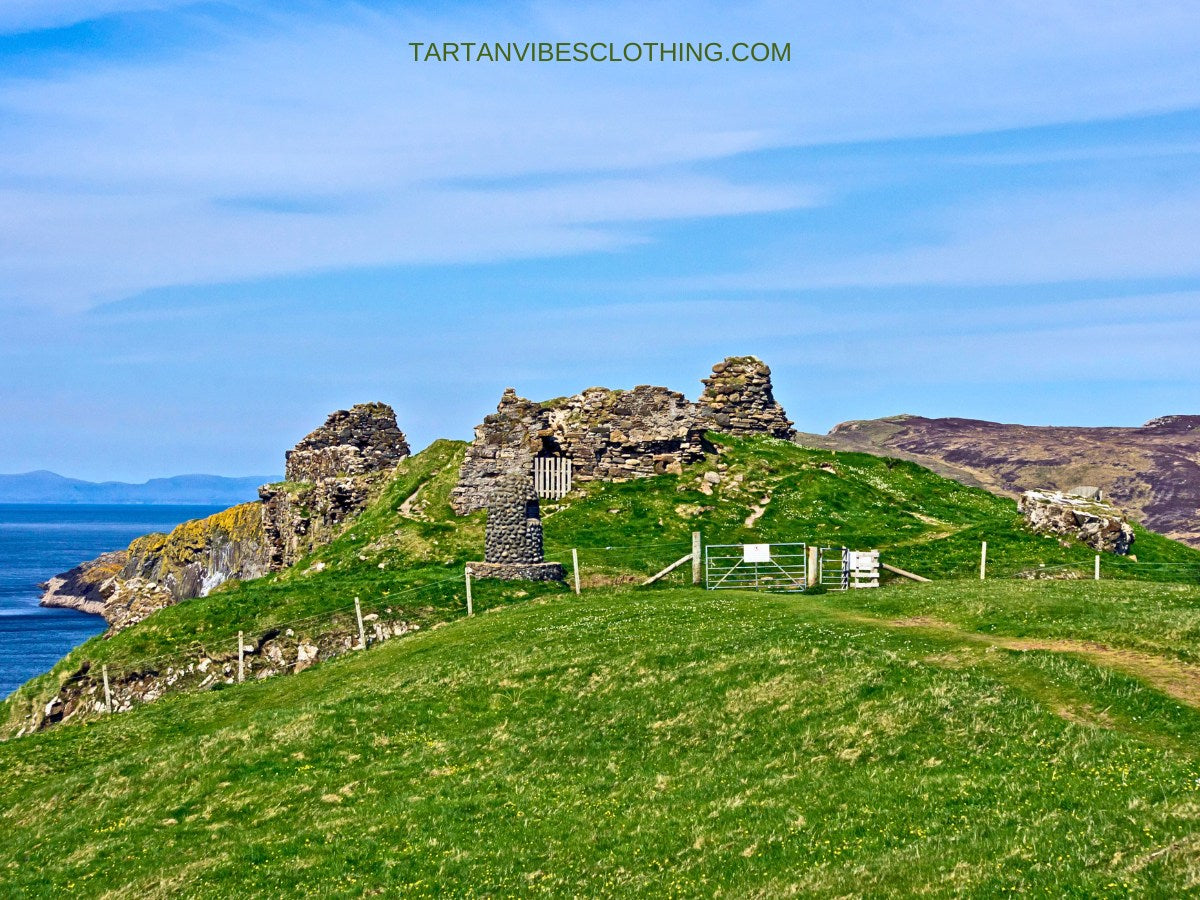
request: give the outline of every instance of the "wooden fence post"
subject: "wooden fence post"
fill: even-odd
[[[364,624],[359,597],[355,597],[355,606],[358,630],[359,638],[359,649],[366,649]]]
[[[468,616],[473,616],[473,603],[472,592],[471,573],[469,567],[465,571],[466,600]]]
[[[571,552],[572,556],[574,587],[575,594],[579,596],[581,592],[581,587],[579,566],[578,553],[577,548],[573,548]]]
[[[701,534],[698,530],[692,533],[692,584],[698,586],[701,582]]]
[[[112,713],[112,699],[108,674],[107,665],[102,665],[102,675],[106,709],[107,713]]]
[[[1094,562],[1094,580],[1099,581],[1101,578],[1100,570],[1101,562],[1101,558],[1099,554],[1096,554]]]
[[[238,631],[238,675],[237,679],[239,683],[244,682],[244,650],[243,631]]]
[[[980,571],[980,580],[986,580],[987,552],[987,542],[983,540],[981,548]]]

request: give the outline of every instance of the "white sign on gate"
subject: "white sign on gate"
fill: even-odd
[[[745,544],[743,547],[743,561],[748,563],[767,562],[771,561],[770,544]]]
[[[877,567],[879,556],[878,551],[849,551],[849,566],[852,571],[869,571]]]

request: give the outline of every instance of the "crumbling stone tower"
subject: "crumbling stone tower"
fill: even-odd
[[[267,544],[270,570],[279,570],[292,565],[303,555],[332,539],[341,523],[363,510],[385,475],[410,454],[410,447],[391,407],[382,403],[365,403],[331,413],[323,426],[306,435],[285,457],[285,483],[260,486],[262,525]]]
[[[794,437],[795,431],[783,408],[773,397],[770,367],[754,356],[728,358],[714,365],[712,376],[702,379],[705,389],[698,402],[698,406],[712,414],[716,422],[717,430],[728,434],[745,435],[767,433],[787,441]]]

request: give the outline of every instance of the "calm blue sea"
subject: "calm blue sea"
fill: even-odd
[[[207,516],[221,508],[205,506],[152,506],[38,505],[0,504],[0,697],[4,697],[29,678],[50,669],[68,651],[106,628],[103,618],[69,610],[39,608],[39,583],[103,552],[124,548],[133,538],[154,531],[167,531],[185,520]]]

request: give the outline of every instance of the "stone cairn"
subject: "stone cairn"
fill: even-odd
[[[706,386],[698,405],[708,410],[714,416],[718,430],[728,434],[745,435],[767,433],[787,441],[794,437],[795,431],[783,408],[773,397],[770,368],[755,356],[729,357],[714,365],[712,375],[701,382]]]
[[[485,543],[485,562],[469,562],[468,569],[473,577],[536,581],[560,581],[565,578],[562,564],[544,561],[542,528],[538,501],[531,478],[519,473],[512,473],[496,479],[489,499]]]

